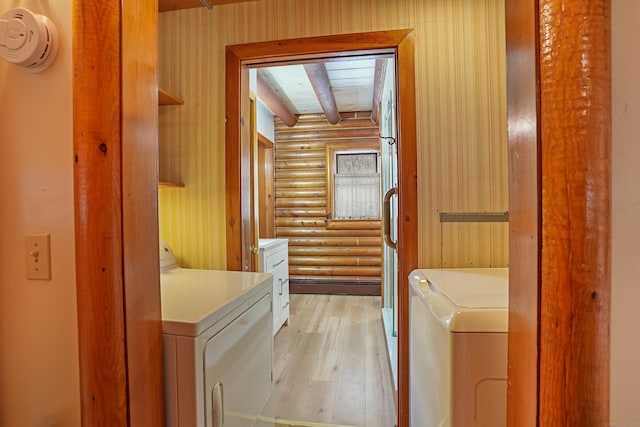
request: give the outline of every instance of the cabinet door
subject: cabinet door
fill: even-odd
[[[281,285],[281,290],[282,294],[279,296],[280,310],[280,321],[279,319],[280,326],[284,324],[289,324],[290,309],[289,294],[289,284],[288,273],[286,277],[283,281]]]
[[[275,335],[283,324],[288,323],[289,315],[289,293],[288,248],[288,244],[278,244],[278,245],[264,248],[260,258],[260,271],[273,273],[273,335]]]
[[[288,318],[289,294],[288,271],[288,264],[285,262],[277,267],[273,272],[274,288],[274,293],[277,297],[274,301],[274,335]]]

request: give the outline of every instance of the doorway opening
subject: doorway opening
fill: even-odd
[[[252,223],[258,235],[258,251],[261,255],[279,241],[289,248],[286,302],[274,303],[274,318],[280,306],[287,306],[289,294],[358,295],[379,295],[386,345],[380,352],[388,355],[393,379],[393,392],[397,392],[397,261],[395,246],[397,239],[397,197],[396,97],[397,91],[395,55],[389,54],[363,55],[357,53],[352,57],[332,57],[310,62],[296,62],[267,66],[260,64],[249,70],[251,119],[256,117],[257,126],[251,125],[251,150],[257,152],[253,179],[254,219]],[[318,73],[324,75],[324,83],[317,80]]]
[[[417,178],[414,69],[413,62],[413,36],[410,30],[392,31],[332,36],[231,46],[227,48],[226,87],[226,99],[227,119],[226,127],[227,171],[227,268],[238,270],[256,269],[252,266],[252,247],[257,248],[255,225],[251,215],[255,210],[255,202],[252,198],[252,180],[254,169],[251,162],[252,141],[250,128],[242,118],[250,118],[250,104],[249,69],[293,61],[315,61],[356,56],[389,55],[395,59],[397,80],[397,134],[394,138],[397,150],[397,169],[399,173],[397,181],[397,211],[403,220],[397,227],[397,253],[399,282],[397,287],[398,339],[397,349],[398,359],[398,420],[408,419],[408,287],[407,280],[409,272],[417,266]]]

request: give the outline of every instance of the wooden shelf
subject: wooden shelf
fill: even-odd
[[[168,105],[183,105],[184,103],[183,99],[178,98],[159,88],[158,91],[158,102],[159,106]],[[184,188],[184,184],[172,182],[160,181],[158,184],[159,188]]]
[[[184,184],[182,183],[177,183],[160,181],[158,184],[159,188],[184,188]]]
[[[159,12],[162,12],[176,10],[191,8],[203,7],[204,6],[201,0],[159,0]],[[224,4],[237,3],[249,1],[254,1],[252,0],[207,0],[208,4],[212,6],[220,5]]]
[[[183,105],[184,101],[181,99],[172,95],[165,91],[161,89],[158,89],[158,103],[160,106],[167,105]]]
[[[159,11],[161,12],[182,9],[200,7],[204,7],[200,0],[159,0]]]

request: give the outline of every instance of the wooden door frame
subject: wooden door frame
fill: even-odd
[[[354,52],[365,54],[392,53],[396,55],[398,114],[397,119],[398,141],[398,207],[399,211],[398,268],[399,281],[398,290],[399,329],[398,336],[398,411],[400,420],[406,420],[400,425],[408,425],[409,358],[408,347],[408,277],[410,272],[417,267],[418,242],[417,187],[417,145],[415,103],[414,48],[414,32],[410,30],[395,30],[264,42],[230,46],[226,50],[226,181],[227,207],[227,268],[231,270],[243,270],[250,252],[246,229],[250,229],[250,207],[241,195],[250,193],[248,177],[249,145],[246,124],[248,97],[248,66],[252,65],[325,57],[353,56]]]
[[[505,0],[506,25],[509,147],[510,262],[508,426],[592,426],[609,424],[609,347],[611,264],[611,55],[611,0]]]
[[[142,426],[160,426],[165,424],[161,311],[160,306],[157,199],[158,195],[158,161],[157,2],[149,0],[112,0],[100,2],[73,0],[73,144],[75,237],[81,420],[83,425]]]

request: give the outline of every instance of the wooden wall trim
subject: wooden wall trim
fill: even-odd
[[[157,50],[157,4],[151,1],[73,2],[73,20],[74,200],[81,415],[82,425],[164,425],[164,393],[158,257],[157,252],[157,87],[156,72]]]
[[[250,218],[250,212],[247,205],[242,211],[241,198],[242,194],[241,177],[241,159],[243,155],[249,156],[248,151],[243,153],[241,126],[242,115],[241,108],[241,76],[242,72],[240,59],[232,50],[226,49],[226,61],[227,65],[225,76],[226,80],[225,93],[227,116],[225,127],[226,140],[225,151],[226,172],[225,179],[226,219],[227,270],[242,271],[244,262],[243,237],[242,231],[243,223],[243,215]]]
[[[124,284],[129,426],[160,426],[165,424],[164,376],[160,287],[160,273],[158,251],[158,131],[157,32],[158,20],[157,5],[155,1],[123,0],[122,5],[122,38],[127,42],[122,44],[122,87],[122,195]]]
[[[258,142],[261,147],[268,149],[272,149],[274,144],[271,140],[262,134],[258,132]]]
[[[355,53],[365,53],[369,54],[384,53],[391,53],[396,49],[398,40],[403,40],[412,30],[403,29],[374,32],[330,35],[317,37],[299,38],[234,45],[228,47],[237,57],[242,58],[243,65],[251,65],[263,63],[269,63],[273,65],[294,60],[315,59],[325,57],[351,56]]]
[[[409,286],[408,279],[410,272],[418,266],[418,230],[417,139],[414,61],[415,35],[412,31],[398,45],[397,51],[396,72],[398,84],[398,135],[397,139],[398,155],[398,236],[397,246],[398,260],[398,415],[399,427],[409,427],[409,419]]]
[[[540,359],[540,425],[607,425],[609,421],[609,346],[611,243],[610,194],[611,168],[611,117],[610,0],[540,0],[540,53],[541,111],[542,223]]]
[[[126,355],[123,283],[122,242],[121,135],[120,3],[90,2],[74,1],[73,16],[73,100],[75,231],[80,381],[81,419],[83,425],[103,424],[124,426],[128,424]],[[102,108],[97,110],[95,102],[98,98]]]
[[[506,2],[510,165],[510,291],[508,426],[567,425],[607,425],[609,421],[609,348],[610,291],[610,174],[611,170],[610,5],[608,1],[565,1],[545,0],[533,3],[524,0]]]
[[[540,208],[539,133],[538,125],[540,118],[538,107],[538,14],[537,3],[527,0],[505,1],[506,39],[509,160],[509,272],[510,276],[509,309],[508,375],[507,418],[509,427],[534,427],[538,425],[538,365],[540,250],[541,215]]]
[[[241,115],[239,102],[240,70],[247,65],[296,59],[316,58],[329,55],[347,55],[358,50],[370,53],[397,53],[398,105],[401,112],[398,118],[399,163],[401,170],[399,181],[399,211],[400,215],[398,256],[399,260],[399,295],[398,402],[398,427],[409,427],[409,410],[408,295],[408,274],[417,267],[418,255],[417,170],[415,79],[415,67],[414,58],[415,42],[412,30],[388,31],[328,36],[254,43],[227,47],[226,80],[227,147],[237,147],[240,143],[239,134],[229,123],[238,122]],[[243,246],[242,238],[230,236],[227,228],[227,242],[232,239],[227,258],[239,257],[238,248]],[[237,180],[237,176],[241,173],[239,161],[227,161],[227,179]],[[234,202],[233,206],[227,206],[227,212],[238,213],[244,208],[227,195],[227,203]]]

